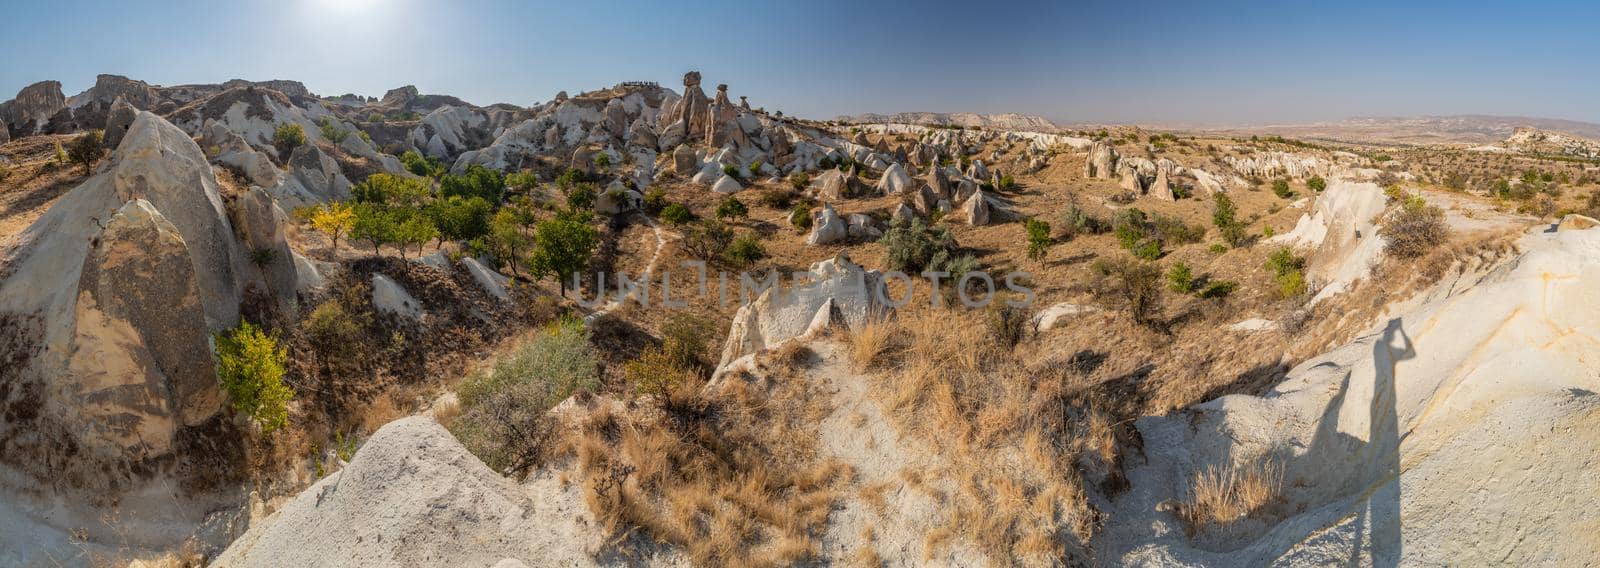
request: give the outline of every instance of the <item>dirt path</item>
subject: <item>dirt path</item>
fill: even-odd
[[[648,281],[656,266],[667,243],[669,233],[654,219],[647,216],[642,216],[646,224],[652,228],[656,242],[656,246],[643,272],[645,281]],[[584,317],[584,323],[588,324],[620,307],[626,299],[632,297],[631,292],[628,296],[613,298],[594,311]]]

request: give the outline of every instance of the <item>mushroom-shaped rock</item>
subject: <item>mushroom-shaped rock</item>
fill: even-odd
[[[830,204],[824,204],[820,212],[816,214],[813,223],[812,231],[807,239],[807,245],[824,245],[842,241],[848,237],[848,226]]]
[[[886,195],[897,195],[910,190],[912,186],[912,178],[900,164],[896,163],[891,165],[887,168],[875,187],[880,192]]]
[[[374,273],[372,277],[372,301],[374,308],[382,312],[391,313],[412,320],[420,320],[423,316],[422,304],[412,296],[399,284],[382,274]]]
[[[712,185],[712,190],[717,193],[729,194],[739,192],[744,188],[738,181],[731,176],[724,174]]]

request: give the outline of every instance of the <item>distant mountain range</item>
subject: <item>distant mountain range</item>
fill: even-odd
[[[1044,117],[1014,113],[992,114],[983,114],[959,112],[953,113],[918,112],[903,112],[890,114],[867,113],[853,116],[838,116],[836,120],[852,123],[895,123],[937,126],[958,126],[972,128],[1024,131],[1052,132],[1058,129],[1057,125]]]
[[[1446,116],[1394,117],[1354,117],[1335,122],[1302,124],[1249,126],[1197,129],[1208,132],[1238,135],[1265,134],[1306,139],[1319,139],[1361,143],[1436,144],[1449,143],[1472,144],[1490,144],[1504,141],[1522,128],[1562,132],[1585,138],[1600,139],[1600,124],[1561,119],[1484,115],[1451,115]]]

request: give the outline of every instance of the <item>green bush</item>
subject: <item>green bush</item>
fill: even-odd
[[[445,173],[445,166],[436,159],[427,158],[415,151],[406,151],[400,157],[403,167],[409,172],[417,176],[437,178]]]
[[[797,192],[804,191],[811,181],[807,173],[799,172],[789,176],[788,180],[792,188]]]
[[[1274,277],[1280,298],[1287,299],[1298,296],[1306,291],[1306,283],[1303,270],[1304,266],[1304,259],[1295,255],[1290,247],[1280,247],[1270,254],[1266,263],[1267,269],[1274,273]]]
[[[1135,257],[1147,261],[1153,261],[1159,259],[1163,253],[1159,239],[1149,238],[1139,239],[1129,251]]]
[[[645,211],[649,214],[659,216],[668,205],[665,191],[659,188],[655,188],[648,191],[643,198],[643,203]]]
[[[734,238],[734,233],[718,220],[705,220],[705,221],[685,226],[683,232],[684,237],[680,242],[682,248],[692,256],[700,260],[709,261],[717,258],[732,245]]]
[[[1229,246],[1236,247],[1241,246],[1245,240],[1245,233],[1243,224],[1236,219],[1237,210],[1231,199],[1227,195],[1218,193],[1215,197],[1213,212],[1213,222],[1224,240]]]
[[[462,175],[443,175],[440,179],[439,194],[444,197],[459,196],[465,198],[477,197],[492,205],[497,205],[501,202],[506,186],[505,176],[500,171],[474,164],[468,166]]]
[[[1209,283],[1198,295],[1202,298],[1213,299],[1226,297],[1236,290],[1238,286],[1237,282],[1229,281],[1217,281]]]
[[[1294,195],[1290,188],[1288,180],[1283,178],[1280,178],[1273,180],[1271,187],[1274,194],[1280,198],[1289,198]]]
[[[675,203],[671,203],[663,208],[659,216],[662,220],[674,225],[682,225],[689,222],[692,216],[688,208],[681,204]]]
[[[1166,276],[1169,290],[1179,293],[1189,293],[1193,288],[1193,276],[1191,268],[1184,262],[1180,261],[1174,263],[1168,270]]]
[[[1025,223],[1025,229],[1027,234],[1028,250],[1028,256],[1030,260],[1041,261],[1047,256],[1049,248],[1053,242],[1050,225],[1046,222],[1035,219],[1028,219]]]
[[[797,196],[797,192],[788,189],[776,188],[761,192],[758,196],[758,203],[764,207],[772,209],[788,209],[793,205],[794,201]]]
[[[433,224],[445,239],[455,241],[466,241],[487,235],[489,231],[489,221],[494,208],[481,197],[474,196],[469,198],[455,195],[434,200],[423,208],[423,213]]]
[[[1081,234],[1101,234],[1111,230],[1110,223],[1103,219],[1091,215],[1081,208],[1074,202],[1068,208],[1063,217],[1063,231],[1069,238]]]
[[[467,449],[495,470],[510,475],[521,475],[542,463],[546,449],[556,436],[553,421],[546,416],[546,412],[581,388],[591,390],[598,388],[596,359],[589,345],[588,333],[580,320],[566,318],[548,326],[535,337],[496,361],[491,370],[470,375],[457,390],[461,413],[447,425]]]
[[[326,300],[309,313],[301,325],[312,341],[313,346],[323,353],[342,355],[347,354],[347,349],[360,344],[363,322],[348,312],[338,300]]]
[[[1221,254],[1225,253],[1229,248],[1225,245],[1220,243],[1216,243],[1211,245],[1208,249],[1212,254]]]
[[[285,123],[277,127],[274,132],[273,140],[273,144],[281,154],[285,154],[284,158],[287,159],[287,154],[294,149],[302,145],[306,142],[306,137],[303,129],[299,124],[289,123]]]
[[[758,238],[752,234],[745,234],[733,240],[724,254],[724,258],[733,265],[739,267],[746,267],[767,257],[766,253]]]
[[[753,161],[748,165],[747,169],[751,178],[753,179],[759,176],[761,169],[762,164],[758,159],[757,161]]]
[[[935,259],[942,252],[947,258],[954,253],[957,244],[945,226],[928,226],[922,219],[915,218],[909,223],[898,223],[890,227],[880,240],[886,251],[889,269],[912,274],[920,273],[926,270],[937,270]]]
[[[553,275],[558,281],[561,295],[565,296],[569,282],[573,276],[587,267],[599,240],[598,232],[589,224],[587,215],[567,214],[538,222],[534,237],[534,250],[529,261],[530,270],[535,278],[542,278],[546,275]]]
[[[286,349],[280,346],[276,334],[268,334],[250,322],[242,322],[240,326],[230,331],[220,332],[215,336],[217,355],[216,374],[235,411],[242,413],[256,423],[265,435],[287,424],[287,405],[295,393],[282,382],[287,360]]]
[[[741,177],[740,172],[738,168],[730,164],[723,166],[723,172],[728,176],[737,179]]]
[[[715,212],[716,219],[724,220],[745,218],[748,214],[748,209],[746,205],[733,196],[728,196],[722,200]]]
[[[567,206],[570,210],[577,211],[588,210],[592,209],[598,194],[598,189],[593,183],[583,182],[566,187],[566,196]]]
[[[611,160],[610,155],[604,152],[600,152],[595,156],[594,161],[595,164],[599,169],[604,170],[608,168],[611,164]]]
[[[319,130],[322,137],[330,142],[334,144],[339,144],[346,140],[350,133],[350,130],[342,128],[333,118],[323,118],[319,124]]]
[[[812,227],[813,221],[811,213],[811,207],[805,204],[798,204],[791,212],[789,218],[790,224],[798,230],[803,231],[808,230]]]
[[[1325,179],[1320,176],[1313,176],[1305,182],[1309,190],[1320,193],[1326,189],[1327,183]]]
[[[102,143],[103,137],[103,130],[91,130],[81,134],[74,138],[67,149],[68,155],[72,162],[84,165],[84,175],[90,175],[93,164],[106,152]]]

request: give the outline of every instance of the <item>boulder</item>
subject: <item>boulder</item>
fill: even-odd
[[[912,178],[900,164],[896,163],[889,166],[875,186],[875,189],[885,195],[899,195],[912,189]]]
[[[724,174],[712,185],[711,189],[717,193],[729,194],[739,192],[744,188],[736,179],[728,175]]]
[[[618,182],[614,182],[595,198],[594,208],[596,212],[606,215],[617,215],[642,208],[644,198],[638,192]]]
[[[122,98],[118,98],[111,106],[103,128],[103,146],[110,149],[115,149],[120,143],[127,130],[132,124],[137,115],[137,109]]]
[[[727,369],[739,359],[774,347],[785,341],[801,336],[818,324],[839,323],[852,330],[889,315],[893,310],[882,301],[887,297],[881,272],[866,269],[852,262],[846,253],[840,252],[835,258],[812,264],[807,284],[798,288],[768,289],[757,298],[741,307],[733,317],[718,369]]]
[[[412,296],[399,284],[385,275],[374,273],[372,277],[372,305],[377,311],[393,314],[415,321],[419,321],[424,317],[423,305]]]
[[[908,223],[914,219],[916,215],[913,209],[902,202],[896,205],[892,213],[891,218],[893,223]]]
[[[867,240],[875,240],[882,235],[882,231],[877,227],[877,220],[871,216],[866,214],[856,213],[848,216],[847,233],[850,239],[866,241]]]
[[[838,214],[831,205],[825,203],[820,211],[814,216],[812,230],[806,241],[808,245],[826,245],[842,241],[849,237],[848,225]]]
[[[813,197],[827,201],[838,201],[852,197],[859,193],[861,183],[854,175],[835,169],[831,169],[819,174],[808,189],[808,193]]]
[[[1067,320],[1079,315],[1094,313],[1099,311],[1097,307],[1068,303],[1059,303],[1041,310],[1034,315],[1031,321],[1036,331],[1041,332],[1050,330]]]
[[[694,149],[687,145],[679,145],[672,151],[673,169],[674,173],[681,175],[692,175],[697,172],[699,165],[699,159]]]
[[[460,263],[467,271],[477,285],[499,301],[508,303],[512,301],[510,290],[511,283],[510,279],[484,265],[472,257],[463,257]]]
[[[982,226],[990,223],[991,209],[988,199],[983,191],[979,190],[960,205],[957,214],[960,220],[974,226]]]
[[[951,195],[951,188],[948,175],[943,167],[932,167],[926,175],[925,180],[926,187],[938,198],[943,199],[948,199]]]

